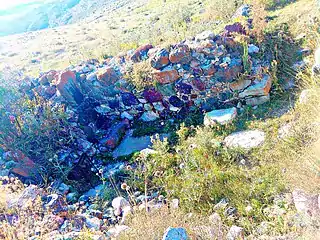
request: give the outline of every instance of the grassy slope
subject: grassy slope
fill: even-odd
[[[223,5],[224,1],[217,1],[213,2],[208,0],[204,1],[194,0],[168,0],[164,5],[163,1],[153,0],[139,0],[124,6],[115,11],[109,12],[107,11],[95,20],[86,20],[82,23],[65,26],[54,29],[50,29],[5,37],[0,38],[0,70],[6,66],[11,66],[11,70],[24,68],[25,72],[37,75],[39,71],[46,71],[52,69],[62,69],[66,67],[71,63],[73,64],[85,59],[94,58],[100,58],[106,54],[118,54],[120,51],[132,49],[144,43],[164,44],[174,43],[194,34],[210,28],[217,29],[212,14],[217,16],[220,11],[224,12],[220,19],[234,10],[233,4],[228,4],[227,9]],[[204,11],[205,9],[210,10],[211,15]],[[31,64],[32,59],[40,61]],[[208,9],[208,4],[211,4],[211,9]]]
[[[319,176],[320,170],[320,94],[319,78],[310,77],[308,69],[306,73],[298,74],[296,80],[298,87],[293,93],[274,92],[271,98],[271,102],[260,106],[256,109],[246,108],[234,125],[230,127],[233,131],[247,129],[262,129],[268,134],[264,146],[253,151],[246,156],[249,161],[254,160],[259,162],[263,166],[281,170],[280,176],[288,191],[299,188],[310,193],[319,193],[320,180]],[[204,217],[194,214],[190,218],[177,212],[164,210],[151,214],[139,213],[129,224],[134,230],[130,233],[123,236],[123,239],[149,239],[155,236],[160,236],[168,226],[184,226],[193,238],[211,239],[204,231],[200,231],[196,226],[203,225],[209,226],[219,230],[223,236],[226,230],[226,226],[212,226]],[[269,24],[270,29],[276,28],[284,23],[288,24],[290,32],[295,36],[305,32],[304,46],[313,49],[317,46],[318,39],[314,32],[314,22],[317,12],[314,0],[301,0],[280,9],[268,13],[276,18]],[[285,223],[287,219],[278,220],[271,223],[274,227],[268,234],[275,235],[285,235],[290,239],[317,239],[317,231],[308,228],[301,232],[288,228]],[[196,143],[202,146],[203,139],[210,137],[211,131],[203,130],[185,143],[178,144],[180,148],[188,148],[190,143]],[[302,89],[310,89],[311,96],[308,102],[301,104],[297,97]],[[291,125],[290,135],[283,139],[279,139],[279,129],[286,125]],[[313,56],[307,57],[307,62],[313,63]],[[194,183],[198,181],[191,174],[187,177],[193,179]],[[219,134],[223,138],[230,130]],[[244,223],[248,232],[252,227]],[[191,188],[189,193],[194,192]],[[152,222],[152,227],[148,223]],[[197,204],[201,205],[201,201]]]

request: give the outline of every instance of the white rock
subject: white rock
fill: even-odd
[[[237,110],[234,106],[233,108],[217,110],[214,110],[205,114],[204,121],[204,125],[209,126],[216,125],[216,123],[223,124],[221,125],[227,124],[231,122],[236,118],[237,114]]]
[[[298,212],[306,214],[310,216],[320,216],[320,196],[319,194],[311,195],[307,194],[301,190],[297,189],[292,192],[292,195],[295,206]]]
[[[145,148],[147,149],[144,149],[140,151],[140,155],[144,156],[145,157],[149,156],[149,155],[157,153],[158,152],[154,150],[149,148]]]
[[[197,35],[196,35],[195,39],[197,40],[195,41],[201,41],[209,39],[213,39],[214,37],[214,33],[212,31],[206,30],[208,31],[205,31]]]
[[[127,112],[122,112],[121,114],[121,118],[124,119],[133,120],[133,116],[131,115]]]
[[[117,225],[107,231],[107,236],[114,238],[118,237],[121,233],[127,231],[131,229],[128,226],[124,225]]]
[[[244,239],[244,237],[243,228],[233,225],[229,230],[227,234],[227,240],[231,240]]]
[[[141,116],[141,120],[145,122],[155,121],[155,120],[159,118],[159,115],[158,114],[151,111],[150,111],[143,113],[143,115]]]
[[[100,219],[96,217],[92,217],[92,218],[87,217],[85,221],[86,225],[89,229],[93,229],[92,228],[98,231],[99,230],[100,230],[101,225],[101,221]]]
[[[254,53],[258,53],[260,49],[258,48],[260,47],[258,47],[253,44],[249,44],[248,47],[248,53],[250,54]]]
[[[280,127],[278,131],[278,137],[281,139],[288,137],[290,137],[293,133],[293,126],[294,126],[293,122],[289,122],[291,123],[288,123]]]
[[[209,218],[209,222],[214,225],[216,226],[217,225],[221,225],[222,221],[221,223],[221,218],[219,214],[218,213],[214,213],[210,215]]]
[[[299,103],[301,104],[305,104],[309,101],[312,94],[312,90],[308,89],[306,89],[302,91],[299,97]]]
[[[172,209],[178,209],[179,207],[179,199],[172,199],[171,204],[170,205]]]
[[[225,138],[224,142],[227,147],[238,147],[246,149],[257,147],[263,144],[265,140],[265,134],[263,131],[257,130],[249,130],[245,131],[242,131],[233,133]]]
[[[122,212],[124,208],[129,206],[130,208],[130,204],[129,203],[125,198],[121,197],[116,197],[118,198],[113,199],[112,204],[112,206],[115,210],[115,215],[118,216],[122,213]]]

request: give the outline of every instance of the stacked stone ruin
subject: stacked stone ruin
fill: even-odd
[[[246,34],[241,24],[237,23],[226,27],[222,35],[214,35],[211,31],[206,31],[194,37],[173,45],[168,48],[155,47],[149,44],[108,59],[102,62],[94,59],[83,62],[77,66],[71,66],[67,69],[62,71],[50,71],[33,80],[31,84],[23,86],[23,91],[32,98],[36,93],[51,101],[55,104],[65,104],[68,110],[74,113],[77,122],[82,125],[97,129],[96,122],[98,118],[102,119],[106,124],[102,127],[106,130],[99,140],[100,144],[100,150],[105,152],[113,150],[119,144],[124,133],[133,121],[154,121],[158,119],[167,119],[186,116],[190,112],[199,110],[205,113],[213,110],[230,108],[247,104],[252,105],[260,104],[268,101],[272,80],[266,73],[269,67],[269,62],[262,57],[257,46],[250,44],[248,48],[248,61],[250,69],[245,72],[243,60],[244,50],[244,45],[236,40],[233,34]],[[142,61],[147,61],[154,70],[149,73],[156,81],[155,85],[139,91],[125,78],[132,73],[127,71],[135,64]]]

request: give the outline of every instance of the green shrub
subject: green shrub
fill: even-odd
[[[194,133],[183,126],[177,133],[179,137],[179,143],[175,146],[170,146],[168,140],[161,141],[158,139],[153,139],[153,147],[156,153],[146,157],[138,157],[140,164],[140,172],[135,176],[136,186],[144,187],[143,182],[148,182],[147,187],[149,189],[159,188],[168,198],[177,198],[180,200],[182,207],[188,211],[195,211],[207,214],[211,213],[215,205],[224,198],[230,200],[230,205],[236,208],[240,216],[247,216],[246,206],[251,205],[257,224],[265,219],[262,213],[262,208],[272,204],[273,197],[284,189],[280,177],[280,173],[278,169],[270,166],[260,166],[258,161],[254,157],[250,158],[250,152],[238,149],[228,149],[222,146],[220,142],[221,136],[219,137],[216,131],[209,128],[196,128]],[[250,161],[251,169],[240,164],[242,159]],[[138,185],[137,177],[142,180]]]
[[[152,73],[154,70],[151,65],[149,61],[144,61],[137,63],[133,64],[132,71],[133,72],[129,71],[129,72],[126,76],[127,81],[133,85],[137,90],[142,90],[147,87],[154,86],[155,86],[155,82],[153,78]]]
[[[57,158],[56,152],[63,146],[71,146],[74,142],[76,140],[71,131],[71,127],[66,118],[67,118],[65,111],[64,106],[57,107],[53,107],[51,102],[37,95],[33,100],[22,98],[9,101],[6,105],[0,104],[0,120],[2,124],[0,126],[0,144],[4,149],[16,151],[19,150],[38,164],[43,178],[47,178],[49,176],[58,176],[62,178],[66,178],[70,167],[62,164]]]

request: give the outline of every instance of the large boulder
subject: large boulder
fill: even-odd
[[[84,98],[82,93],[81,92],[80,87],[77,81],[76,82],[76,77],[75,73],[69,70],[62,72],[58,77],[57,88],[60,94],[64,97],[67,102],[74,105],[79,104],[83,101]]]
[[[248,130],[246,131],[242,131],[233,133],[225,138],[224,143],[225,143],[227,147],[238,147],[246,149],[250,149],[256,147],[257,147],[263,144],[265,140],[265,134],[263,131],[257,130]]]

